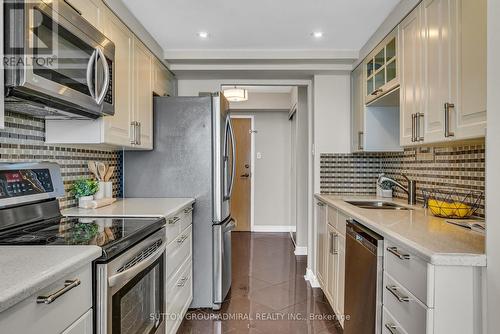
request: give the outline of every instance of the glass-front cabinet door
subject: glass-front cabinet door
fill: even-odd
[[[397,28],[389,34],[365,60],[364,65],[365,71],[364,75],[366,82],[366,90],[365,103],[367,104],[391,91],[399,85],[398,71],[399,73],[397,52],[398,44],[398,30]]]

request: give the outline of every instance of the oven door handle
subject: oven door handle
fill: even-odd
[[[163,244],[154,252],[149,256],[136,264],[132,267],[124,271],[114,275],[108,278],[108,283],[109,287],[113,287],[120,284],[128,281],[136,276],[145,269],[156,261],[164,252],[166,248],[166,244]]]

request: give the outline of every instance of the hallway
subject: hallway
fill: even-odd
[[[183,334],[214,333],[270,333],[274,334],[285,333],[297,334],[318,333],[341,333],[340,326],[335,319],[334,314],[326,299],[320,289],[312,289],[304,277],[307,262],[305,256],[296,257],[293,253],[294,248],[288,233],[262,233],[234,232],[232,238],[232,288],[227,300],[220,311],[216,312],[208,309],[192,310],[187,314],[179,332]]]

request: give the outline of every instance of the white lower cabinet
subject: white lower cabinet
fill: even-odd
[[[459,334],[473,334],[482,333],[481,303],[481,291],[482,271],[480,267],[462,266],[437,266],[429,263],[403,246],[389,240],[385,240],[384,259],[383,294],[383,333],[407,333],[446,334],[450,333]],[[392,327],[392,332],[387,328]]]
[[[166,260],[166,275],[167,279],[166,294],[166,334],[172,334],[176,333],[191,303],[193,295],[192,268],[192,206],[190,205],[183,208],[170,217],[167,217],[167,237]]]
[[[0,333],[12,333],[35,334],[43,333],[54,334],[62,333],[67,334],[92,334],[92,268],[90,263],[50,285],[36,292],[29,297],[10,308],[0,313]],[[46,304],[37,302],[38,297],[43,296],[49,296],[53,295],[72,282],[76,282],[78,279],[81,284],[75,285],[50,303]]]
[[[316,275],[322,289],[341,324],[343,326],[345,278],[345,236],[347,216],[335,208],[328,206],[321,202],[318,202],[317,217],[318,242],[317,263],[317,271]]]
[[[93,312],[94,311],[90,310],[81,317],[63,332],[62,334],[92,334],[93,332]]]

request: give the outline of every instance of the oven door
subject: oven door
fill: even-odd
[[[165,278],[165,230],[162,229],[107,264],[98,264],[97,269],[96,318],[96,332],[100,334],[159,334],[165,332],[165,320],[164,316],[166,303]]]
[[[54,99],[69,106],[74,106],[96,116],[114,113],[112,76],[114,65],[114,44],[63,1],[51,1],[50,5],[39,0],[35,1],[18,1],[6,2],[8,26],[13,32],[7,37],[5,53],[14,55],[15,62],[6,64],[6,84],[18,92],[42,101]]]

